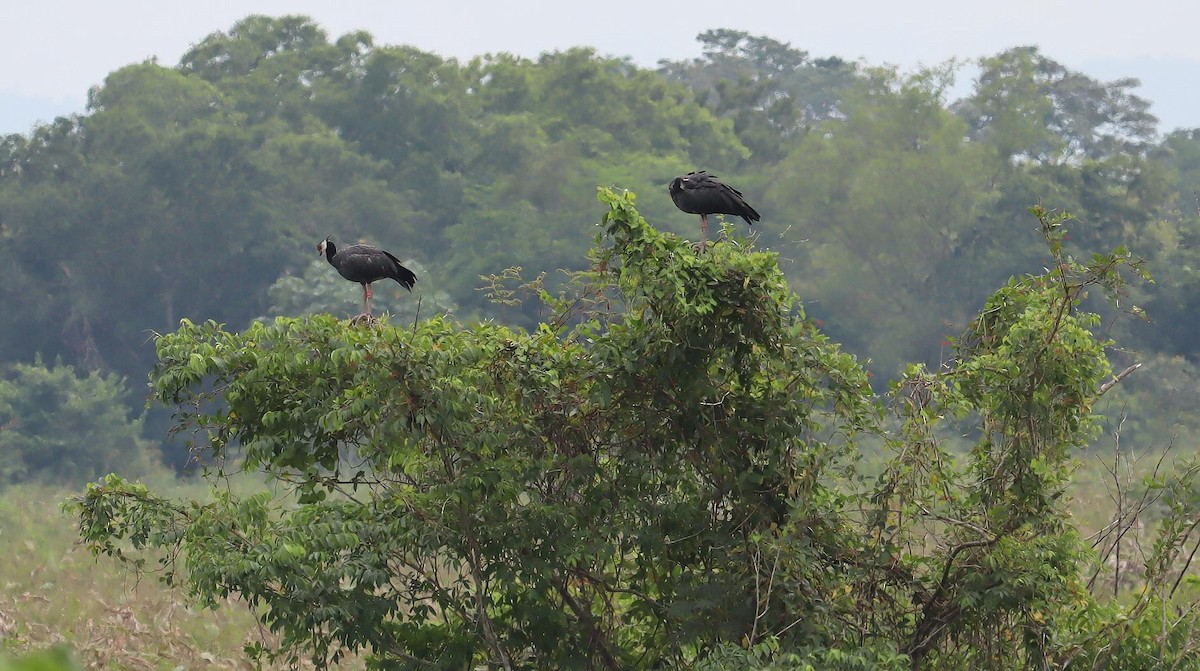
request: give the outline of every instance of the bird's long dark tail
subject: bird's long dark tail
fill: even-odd
[[[397,273],[391,277],[411,292],[417,279],[413,272],[401,265],[397,265]]]

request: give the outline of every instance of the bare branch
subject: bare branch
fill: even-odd
[[[1126,377],[1136,371],[1143,367],[1143,363],[1136,363],[1124,369],[1121,373],[1116,375],[1110,380],[1101,385],[1097,391],[1096,397],[1098,398],[1102,396],[1114,386]]]

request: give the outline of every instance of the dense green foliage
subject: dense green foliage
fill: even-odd
[[[1015,278],[991,297],[956,347],[957,359],[936,373],[914,365],[892,391],[890,414],[878,402],[862,365],[822,334],[787,287],[774,254],[754,251],[739,237],[698,252],[684,239],[652,229],[634,207],[634,195],[601,188],[606,239],[550,319],[529,332],[491,324],[466,327],[439,316],[411,325],[354,325],[327,317],[279,318],[235,334],[209,321],[160,337],[153,383],[157,399],[176,408],[180,428],[199,436],[199,453],[225,467],[265,472],[295,498],[222,494],[211,504],[172,501],[114,476],[79,498],[80,531],[94,551],[145,563],[132,548],[163,550],[159,570],[206,603],[238,594],[281,639],[279,654],[325,663],[365,651],[383,668],[1034,668],[1062,666],[1077,658],[1118,660],[1121,669],[1188,659],[1198,615],[1175,597],[1200,502],[1187,475],[1155,485],[1171,503],[1132,606],[1095,598],[1084,577],[1097,558],[1072,525],[1064,497],[1075,453],[1095,435],[1094,404],[1113,385],[1105,344],[1092,334],[1098,316],[1079,310],[1088,290],[1122,297],[1140,265],[1122,250],[1079,263],[1063,250],[1065,216],[1034,209],[1054,264],[1043,274]],[[939,437],[943,423],[975,436],[974,449],[957,458]],[[865,468],[860,451],[874,441],[885,445],[882,468]],[[1155,604],[1178,608],[1168,629],[1153,630]]]
[[[126,398],[129,394],[123,380],[114,375],[102,375],[96,372],[80,377],[73,367],[57,364],[50,368],[38,360],[31,364],[16,364],[7,378],[0,378],[0,484],[30,480],[45,482],[76,483],[116,471],[135,476],[145,475],[155,462],[151,446],[141,439],[141,419],[128,417]]]

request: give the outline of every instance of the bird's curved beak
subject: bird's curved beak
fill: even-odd
[[[317,246],[318,256],[324,255],[326,247],[326,241],[321,241]]]

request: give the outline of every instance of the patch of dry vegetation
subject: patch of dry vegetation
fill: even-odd
[[[244,651],[245,644],[259,642],[271,647],[272,634],[258,626],[245,604],[231,600],[214,611],[191,604],[181,590],[168,588],[151,576],[137,577],[116,562],[103,558],[98,561],[85,549],[77,545],[73,520],[61,513],[60,503],[76,492],[63,488],[18,485],[0,493],[0,618],[0,652],[21,653],[64,643],[72,648],[84,669],[256,669]],[[203,485],[177,485],[182,494],[203,499]]]

